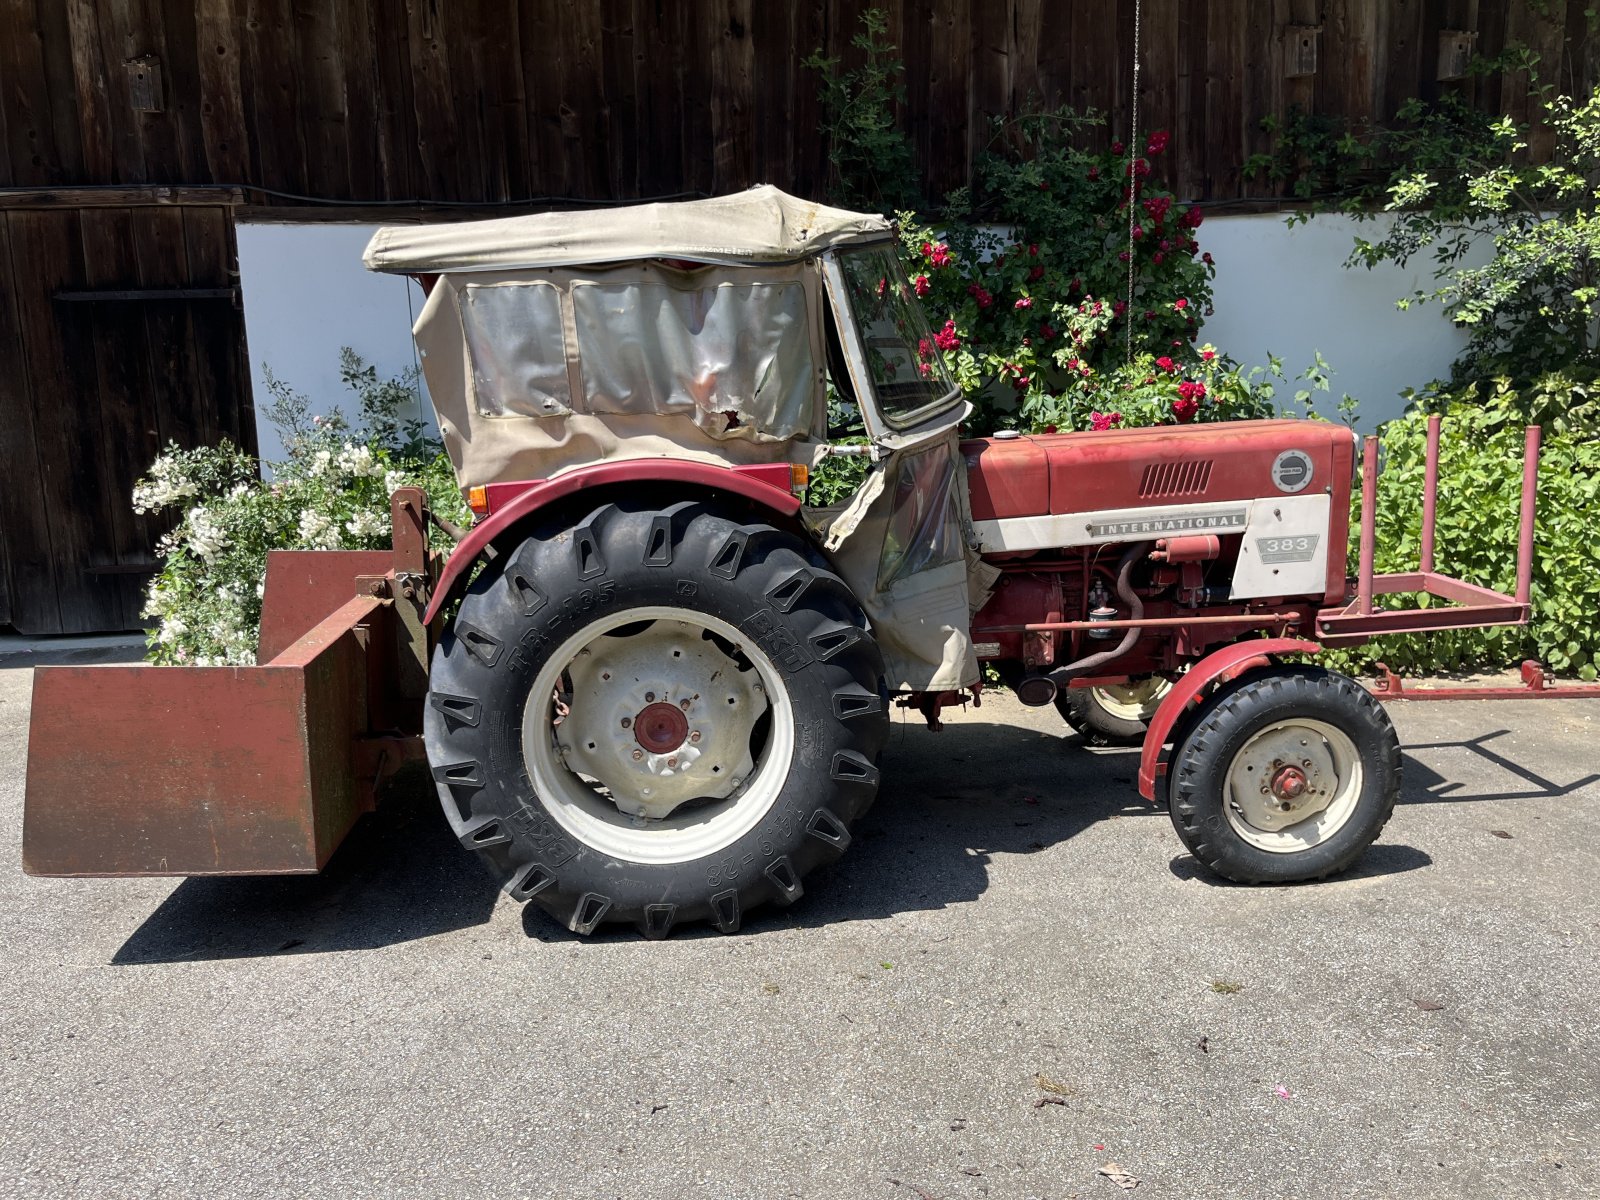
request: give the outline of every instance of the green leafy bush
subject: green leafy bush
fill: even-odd
[[[1526,403],[1506,385],[1484,397],[1472,386],[1447,398],[1438,394],[1406,416],[1388,423],[1382,431],[1383,465],[1376,516],[1378,572],[1415,571],[1420,549],[1427,410],[1444,412],[1435,557],[1439,571],[1510,593],[1515,587],[1523,430],[1519,416]],[[1388,637],[1339,656],[1345,668],[1362,668],[1380,659],[1396,669],[1431,671],[1511,666],[1529,657],[1588,681],[1600,676],[1600,560],[1596,551],[1594,515],[1600,500],[1600,441],[1569,431],[1548,433],[1541,459],[1532,582],[1533,619],[1528,626]],[[1412,598],[1395,597],[1390,606],[1410,605]],[[1359,520],[1359,495],[1352,516],[1352,530]],[[1350,571],[1357,566],[1353,545]]]
[[[341,374],[357,401],[362,423],[354,429],[342,414],[311,416],[308,398],[267,372],[271,402],[261,410],[281,431],[287,458],[271,466],[271,479],[263,479],[258,461],[230,443],[192,450],[169,446],[133,491],[134,510],[181,514],[156,548],[163,565],[150,587],[144,614],[157,623],[149,638],[149,660],[166,665],[248,665],[256,661],[267,552],[274,549],[382,549],[391,545],[389,496],[400,485],[423,486],[440,516],[463,523],[469,519],[450,464],[438,444],[425,436],[420,422],[402,415],[415,392],[414,371],[387,381],[347,349],[341,354]]]

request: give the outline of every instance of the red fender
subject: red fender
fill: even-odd
[[[1143,745],[1139,775],[1139,792],[1146,800],[1154,802],[1156,779],[1165,769],[1159,762],[1162,750],[1173,728],[1187,707],[1211,684],[1231,680],[1253,667],[1267,664],[1271,655],[1294,653],[1315,653],[1324,648],[1318,643],[1296,638],[1267,638],[1234,643],[1204,657],[1189,668],[1163,700],[1149,724]]]
[[[741,496],[789,518],[797,514],[802,504],[788,489],[788,464],[761,464],[747,469],[665,458],[645,458],[605,462],[579,468],[546,480],[532,482],[489,516],[474,525],[452,552],[444,568],[424,618],[430,625],[486,547],[506,530],[556,501],[580,491],[615,484],[673,483],[693,485]],[[774,482],[781,470],[782,484]]]

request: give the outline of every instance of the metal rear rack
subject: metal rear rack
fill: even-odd
[[[1529,620],[1537,475],[1542,429],[1536,425],[1526,427],[1515,596],[1437,573],[1434,553],[1441,418],[1435,414],[1428,419],[1419,570],[1413,572],[1374,574],[1378,438],[1370,435],[1365,438],[1362,469],[1362,504],[1358,572],[1354,580],[1355,599],[1345,606],[1320,610],[1316,618],[1317,639],[1329,646],[1356,645],[1378,635],[1405,632],[1435,632],[1466,628],[1525,624]],[[1376,596],[1424,594],[1449,603],[1441,606],[1389,609],[1374,606]]]

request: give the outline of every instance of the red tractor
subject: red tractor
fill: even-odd
[[[1179,838],[1213,872],[1249,884],[1317,879],[1350,866],[1382,830],[1399,792],[1400,747],[1383,707],[1367,689],[1307,658],[1385,632],[1525,622],[1536,436],[1525,472],[1521,588],[1511,597],[1437,575],[1431,563],[1431,488],[1421,571],[1374,577],[1370,517],[1377,456],[1344,427],[1298,419],[961,441],[968,404],[923,344],[932,337],[898,264],[890,223],[761,189],[711,201],[379,231],[366,254],[370,268],[418,277],[429,295],[414,331],[441,434],[478,519],[445,559],[429,551],[422,494],[395,494],[395,552],[291,552],[270,559],[259,668],[45,668],[36,677],[24,865],[39,874],[198,874],[318,871],[393,768],[424,750],[450,825],[520,900],[532,900],[580,934],[619,921],[656,937],[689,920],[733,931],[757,904],[795,902],[811,869],[841,854],[876,792],[892,703],[916,707],[936,729],[943,706],[977,695],[989,663],[1027,705],[1055,705],[1093,739],[1142,741],[1141,794],[1168,803]],[[830,452],[868,455],[866,481],[841,509],[805,507],[806,478]],[[1352,485],[1365,472],[1361,571],[1346,577]],[[830,443],[829,400],[860,414],[866,446]],[[1380,609],[1384,593],[1428,593],[1450,605]]]

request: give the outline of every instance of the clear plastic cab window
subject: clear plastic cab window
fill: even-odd
[[[839,258],[849,300],[859,330],[879,409],[891,428],[906,429],[959,400],[921,306],[912,293],[898,259],[891,248],[886,246],[842,253]]]
[[[955,472],[958,459],[945,442],[923,450],[901,454],[894,468],[893,491],[876,584],[878,592],[885,592],[902,579],[934,567],[961,560],[963,551],[955,494]]]
[[[716,281],[697,287],[691,274],[682,279],[663,278],[573,283],[572,297],[585,410],[596,413],[688,416],[710,436],[789,440],[811,431],[818,387],[805,289],[799,281]]]
[[[561,311],[561,289],[546,282],[468,284],[461,292],[459,308],[472,369],[474,395],[478,412],[483,416],[561,417],[572,411]]]

